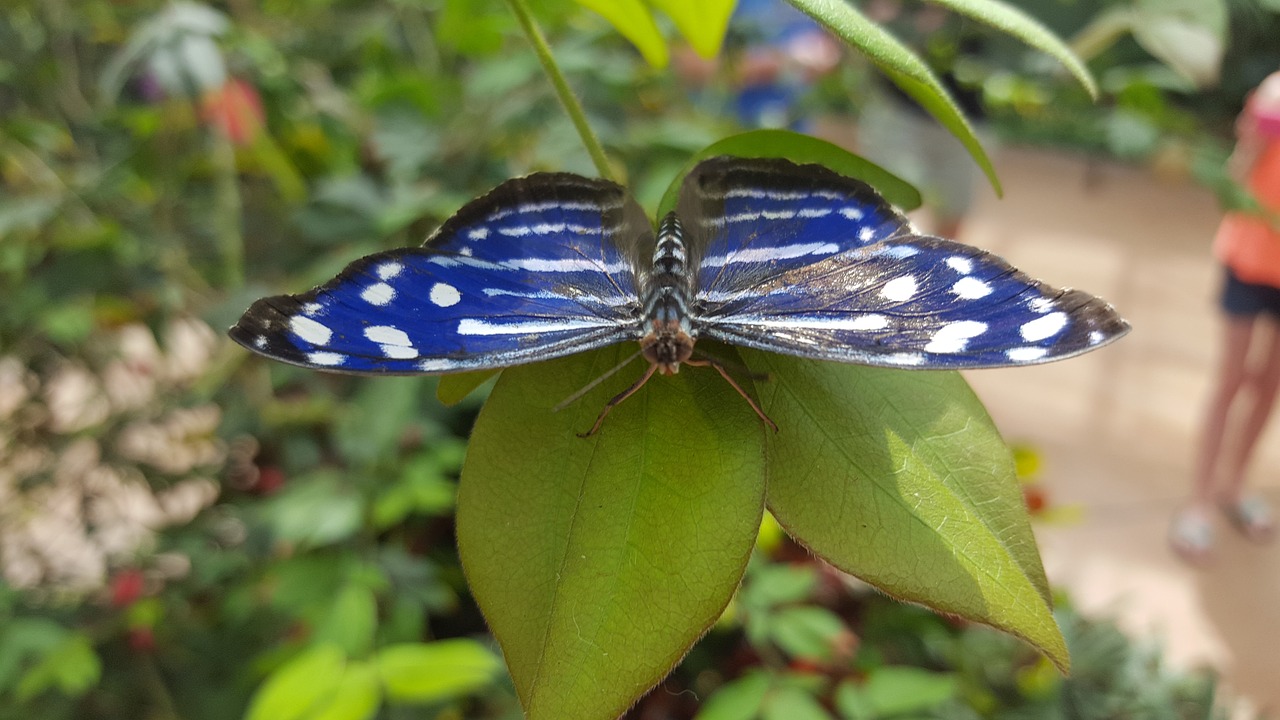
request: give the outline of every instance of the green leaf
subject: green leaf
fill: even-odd
[[[770,629],[773,641],[791,657],[826,660],[832,658],[838,636],[848,631],[839,617],[825,608],[814,606],[799,606],[781,609],[771,618]]]
[[[889,202],[907,212],[921,206],[920,193],[910,184],[877,165],[829,142],[787,130],[763,129],[737,134],[713,143],[692,156],[668,187],[659,206],[659,215],[664,215],[675,208],[681,184],[688,173],[702,159],[724,155],[755,158],[785,158],[797,163],[814,163],[823,165],[846,176],[863,180],[878,190]]]
[[[935,4],[940,5],[988,24],[1055,58],[1065,66],[1088,92],[1092,98],[1097,99],[1098,88],[1086,66],[1064,42],[1037,20],[1015,6],[996,0],[930,0]]]
[[[718,688],[696,715],[694,720],[752,720],[757,717],[772,682],[771,676],[763,672],[755,671],[747,674]]]
[[[333,645],[342,648],[348,656],[362,656],[370,649],[377,623],[377,605],[373,592],[365,585],[349,581],[336,595],[326,616],[316,629],[313,639],[316,643]]]
[[[762,720],[831,720],[831,716],[814,697],[810,692],[798,687],[781,687],[769,693],[765,701],[762,716]]]
[[[897,85],[957,137],[984,172],[998,195],[1002,192],[995,170],[970,125],[954,101],[922,59],[892,35],[860,13],[854,6],[842,0],[787,0],[794,6],[812,17],[848,43],[865,54]]]
[[[315,645],[305,650],[274,671],[257,691],[251,701],[246,716],[246,720],[296,720],[332,698],[344,673],[345,657],[340,649],[331,645]]]
[[[994,626],[1026,639],[1065,670],[1069,661],[1063,638],[1051,615],[1049,592],[1009,453],[981,404],[958,373],[914,372],[806,361],[768,353],[742,351],[751,369],[771,374],[772,382],[758,384],[764,409],[783,430],[769,439],[769,509],[790,534],[825,560],[897,597]]]
[[[362,522],[363,498],[351,488],[346,486],[336,472],[319,471],[291,482],[285,490],[262,505],[265,518],[279,540],[304,546],[321,546],[343,540],[359,530]]]
[[[663,68],[667,65],[669,58],[666,42],[658,28],[648,7],[639,0],[577,0],[579,4],[601,15],[637,48],[652,67]]]
[[[652,5],[660,9],[672,19],[681,34],[698,54],[705,58],[715,58],[720,52],[730,19],[737,0],[648,0]]]
[[[23,674],[17,684],[16,695],[18,700],[24,702],[50,689],[56,689],[65,695],[76,696],[96,685],[101,675],[101,663],[88,637],[81,633],[72,633],[67,635],[35,664]]]
[[[815,566],[803,565],[767,564],[753,568],[748,577],[748,582],[739,595],[739,601],[751,611],[764,611],[781,604],[799,602],[809,597],[819,583]]]
[[[388,699],[392,701],[421,703],[438,701],[472,693],[489,685],[497,677],[501,667],[499,659],[485,646],[472,640],[453,639],[427,643],[410,643],[388,646],[377,654],[378,669]]]
[[[1135,14],[1132,30],[1134,37],[1143,48],[1200,87],[1209,87],[1217,82],[1227,41],[1228,11],[1224,0],[1135,0]]]
[[[501,370],[484,370],[443,375],[439,378],[436,393],[438,399],[444,406],[453,406],[459,403],[483,384],[498,374]]]
[[[912,713],[923,713],[931,710],[954,696],[958,688],[958,678],[950,674],[930,672],[919,668],[884,666],[876,669],[869,675],[862,690],[867,701],[877,714],[894,716]]]
[[[332,695],[318,712],[308,716],[306,720],[366,720],[374,716],[377,711],[382,699],[377,668],[372,662],[361,662],[348,664]]]
[[[747,563],[760,522],[764,491],[763,425],[743,399],[712,370],[688,367],[675,376],[655,378],[611,413],[598,434],[584,440],[576,434],[589,429],[606,400],[626,387],[643,371],[640,363],[627,366],[558,414],[551,408],[634,353],[634,348],[617,346],[504,372],[476,422],[459,489],[457,519],[459,550],[470,587],[505,655],[521,702],[530,720],[616,717],[665,675],[726,607]]]

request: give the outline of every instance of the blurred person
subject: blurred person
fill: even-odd
[[[1226,268],[1221,303],[1226,322],[1219,371],[1202,430],[1191,498],[1175,516],[1170,529],[1170,544],[1179,555],[1193,563],[1207,559],[1214,543],[1213,511],[1216,504],[1236,530],[1254,542],[1269,542],[1276,532],[1273,510],[1261,495],[1244,490],[1246,473],[1256,445],[1272,411],[1280,381],[1280,70],[1267,77],[1248,99],[1236,126],[1237,145],[1228,163],[1228,171],[1251,191],[1262,207],[1256,213],[1232,212],[1223,219],[1214,241],[1214,253]]]
[[[973,202],[977,168],[971,156],[961,142],[900,88],[882,78],[874,86],[862,112],[859,134],[860,153],[919,188],[931,216],[933,233],[946,238],[959,238],[965,218]],[[869,18],[892,29],[894,33],[918,51],[971,122],[979,126],[986,116],[980,86],[961,80],[963,64],[981,52],[981,38],[963,32],[962,21],[945,9],[937,6],[923,6],[905,13],[899,0],[874,0],[866,6]]]
[[[806,92],[818,78],[832,71],[840,61],[840,47],[836,40],[811,18],[780,0],[740,0],[733,14],[726,43],[737,52],[730,52],[733,92],[732,109],[739,123],[748,128],[787,128],[801,132],[807,131],[809,124],[801,105]],[[709,84],[718,72],[717,61],[700,58],[688,46],[675,50],[675,67],[678,74],[690,85],[700,88]]]

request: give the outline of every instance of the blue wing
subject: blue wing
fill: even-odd
[[[695,269],[695,301],[708,311],[771,278],[855,248],[864,247],[911,231],[908,221],[867,184],[838,174],[820,165],[798,165],[782,159],[724,157],[707,159],[692,170],[682,185],[677,211],[685,227],[690,267]]]
[[[1124,335],[1130,327],[1104,300],[1080,291],[1054,289],[1023,274],[998,257],[970,246],[934,237],[904,236],[781,272],[694,319],[699,335],[759,349],[818,359],[920,369],[958,369],[1034,364],[1065,358],[1097,348]]]
[[[641,336],[637,270],[641,252],[652,246],[653,230],[643,212],[619,185],[558,172],[511,180],[457,212],[420,248],[407,248],[372,255],[353,262],[333,280],[305,294],[265,298],[254,303],[229,333],[243,346],[271,358],[298,365],[345,372],[385,374],[437,373],[505,366],[560,356]]]

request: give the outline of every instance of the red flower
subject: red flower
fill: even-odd
[[[231,78],[221,88],[205,93],[201,103],[201,118],[205,124],[225,134],[234,145],[243,146],[253,143],[262,131],[264,126],[264,114],[261,98],[254,86],[243,80]]]

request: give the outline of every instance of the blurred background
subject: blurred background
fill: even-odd
[[[227,0],[210,4],[143,0],[6,0],[0,29],[0,718],[321,718],[315,709],[264,710],[263,691],[305,696],[277,672],[308,645],[327,641],[368,658],[391,646],[424,649],[398,658],[410,679],[327,718],[517,718],[520,710],[501,667],[413,682],[435,646],[497,657],[459,569],[451,516],[459,466],[484,391],[448,408],[437,402],[434,378],[355,379],[269,364],[230,344],[223,332],[256,297],[311,288],[363,253],[416,244],[462,204],[507,178],[541,169],[597,174],[508,7],[502,0]],[[743,127],[790,127],[826,137],[898,171],[925,191],[920,224],[1001,254],[1030,274],[1106,296],[1136,327],[1121,343],[1070,363],[968,376],[1015,451],[1076,669],[1070,680],[1013,638],[892,602],[815,563],[769,522],[731,612],[631,717],[694,717],[701,707],[733,707],[761,674],[789,682],[797,718],[1203,718],[1215,711],[1242,718],[1280,711],[1274,643],[1280,636],[1280,551],[1222,533],[1213,564],[1191,568],[1167,550],[1166,526],[1190,490],[1193,451],[1217,363],[1219,268],[1208,249],[1223,212],[1249,200],[1223,169],[1246,94],[1280,65],[1280,4],[1272,0],[1018,0],[1086,58],[1102,89],[1096,103],[1050,59],[992,30],[912,2],[862,2],[863,9],[926,56],[980,127],[1006,192],[998,199],[970,160],[921,159],[914,168],[884,129],[922,121],[864,60],[779,4],[742,0],[720,56],[709,60],[674,44],[670,67],[654,68],[604,19],[571,0],[548,0],[534,12],[619,173],[649,210],[691,154]],[[1253,466],[1253,485],[1280,503],[1280,434],[1272,427]]]

